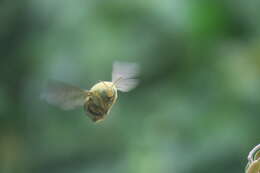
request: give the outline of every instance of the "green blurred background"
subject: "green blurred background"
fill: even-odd
[[[129,1],[111,0],[106,1],[68,0],[1,0],[0,5],[0,54],[1,58],[0,69],[0,173],[166,173],[170,172],[179,173],[234,173],[243,172],[247,162],[246,157],[249,151],[260,142],[259,126],[260,114],[260,0],[221,0],[217,1],[195,0],[133,0]],[[138,88],[128,93],[120,93],[118,101],[105,121],[95,124],[85,115],[82,108],[70,111],[63,111],[40,100],[40,92],[47,79],[56,79],[88,89],[99,80],[110,80],[112,64],[115,60],[140,63],[142,69],[141,82]]]

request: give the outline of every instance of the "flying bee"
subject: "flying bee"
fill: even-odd
[[[56,81],[52,81],[48,83],[48,85],[42,94],[42,98],[50,104],[57,106],[65,110],[70,110],[83,105],[86,115],[90,117],[92,121],[97,122],[104,119],[109,113],[112,107],[115,103],[118,97],[117,90],[124,92],[128,92],[136,87],[138,83],[138,79],[135,79],[139,73],[139,68],[138,64],[134,63],[118,62],[113,63],[112,77],[112,81],[100,81],[96,84],[89,90],[85,90],[75,86],[65,83]]]

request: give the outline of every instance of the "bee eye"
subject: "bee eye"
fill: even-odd
[[[114,92],[111,90],[112,91],[108,91],[106,94],[108,98],[112,98],[114,96]]]
[[[112,99],[113,97],[113,95],[107,95],[107,96],[108,99]]]
[[[107,94],[106,97],[108,101],[112,101],[114,97],[114,94],[112,92],[111,94]]]

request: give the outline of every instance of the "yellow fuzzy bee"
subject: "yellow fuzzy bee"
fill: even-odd
[[[69,110],[83,105],[85,111],[92,121],[97,122],[104,119],[106,115],[108,115],[112,107],[115,103],[118,97],[117,90],[124,92],[128,92],[136,87],[138,83],[138,79],[135,79],[139,73],[139,68],[138,64],[134,63],[118,62],[113,63],[112,81],[100,81],[96,84],[89,90],[85,90],[75,86],[61,82],[55,81],[49,82],[48,85],[42,94],[42,98],[50,104],[57,106],[65,110]]]

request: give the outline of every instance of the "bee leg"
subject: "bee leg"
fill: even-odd
[[[94,94],[93,93],[87,90],[85,90],[85,100],[87,101],[89,97],[90,97]]]
[[[106,108],[106,107],[102,99],[99,95],[95,96],[97,97],[100,104],[101,104],[102,110],[105,110]]]

